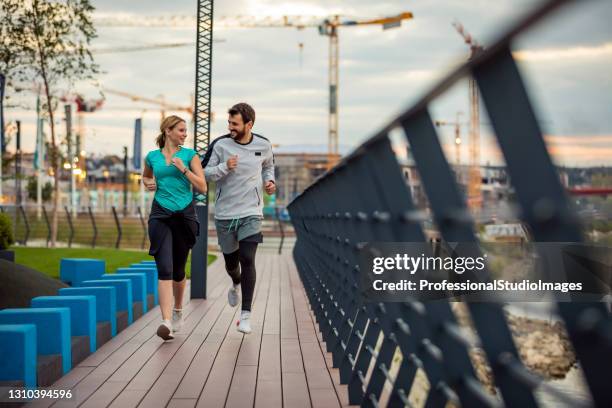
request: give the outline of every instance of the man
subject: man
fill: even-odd
[[[233,283],[228,292],[228,302],[233,307],[239,303],[238,287],[242,289],[242,307],[238,329],[241,333],[251,333],[250,319],[252,299],[256,280],[255,255],[258,244],[262,242],[261,226],[263,217],[263,196],[261,190],[263,185],[266,193],[270,195],[275,193],[274,162],[271,143],[266,138],[251,132],[255,119],[255,112],[251,106],[245,103],[238,103],[228,110],[228,128],[230,133],[214,140],[210,145],[202,162],[207,180],[216,181],[215,223],[218,239],[225,261],[225,267]]]

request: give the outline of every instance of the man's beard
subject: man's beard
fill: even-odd
[[[243,132],[236,130],[232,132],[230,132],[232,138],[235,139],[239,139],[243,137],[246,133],[246,131],[245,130],[241,131]],[[234,132],[236,133],[233,133]]]

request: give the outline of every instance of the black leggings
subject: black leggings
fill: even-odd
[[[183,281],[185,277],[185,266],[191,245],[187,241],[185,221],[180,218],[170,218],[159,222],[159,228],[163,229],[167,228],[166,233],[161,235],[161,241],[158,245],[159,249],[154,256],[158,272],[158,278],[161,280],[168,280],[172,279],[177,282]]]
[[[228,254],[223,254],[225,259],[226,269],[234,284],[241,284],[242,296],[242,310],[250,311],[253,297],[256,280],[255,257],[258,243],[245,241],[239,241],[239,249],[232,253]],[[240,274],[238,268],[238,264],[240,264]]]

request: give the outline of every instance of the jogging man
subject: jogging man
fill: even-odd
[[[250,319],[252,299],[256,280],[255,257],[257,246],[262,240],[261,226],[263,217],[263,202],[262,185],[268,195],[275,194],[274,161],[271,144],[267,138],[251,132],[255,119],[255,110],[247,103],[238,103],[228,110],[228,128],[230,133],[214,140],[210,145],[202,162],[207,180],[216,182],[215,223],[218,239],[225,261],[225,267],[233,283],[228,292],[228,302],[233,307],[239,303],[238,287],[242,289],[242,307],[238,329],[241,333],[251,333]]]

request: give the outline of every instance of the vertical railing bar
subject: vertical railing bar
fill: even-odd
[[[50,239],[51,241],[51,228],[46,210],[45,206],[43,204],[42,209],[45,221],[47,227],[47,231],[46,246],[49,247]]]
[[[121,239],[122,237],[122,229],[116,210],[115,206],[111,207],[114,218],[116,224],[117,232],[117,239],[115,244],[115,248],[119,249]]]
[[[22,204],[21,206],[20,204],[19,208],[24,220],[25,226],[25,233],[24,237],[22,241],[22,245],[26,247],[27,243],[30,233],[30,228],[26,213]]]
[[[70,232],[68,243],[68,248],[71,248],[73,238],[74,234],[74,230],[73,226],[70,212],[67,205],[66,207],[65,205],[65,212],[67,217],[67,221],[69,226]]]
[[[93,231],[92,243],[91,244],[92,248],[95,248],[98,233],[95,219],[91,206],[88,206],[88,211],[92,225]]]
[[[144,219],[140,206],[138,207],[137,208],[139,217],[143,231],[143,237],[141,245],[141,249],[143,249],[144,251],[146,241],[147,231]]]

